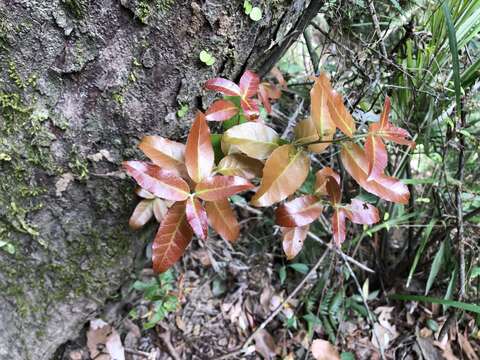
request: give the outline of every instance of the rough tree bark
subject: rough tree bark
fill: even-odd
[[[306,0],[280,0],[260,2],[265,14],[260,22],[254,23],[242,12],[243,1],[201,0],[194,1],[178,0],[0,0],[0,343],[0,360],[49,359],[58,346],[74,335],[131,274],[135,257],[143,248],[153,229],[134,234],[125,226],[133,206],[132,183],[120,175],[119,166],[121,160],[139,156],[135,146],[144,134],[157,134],[182,140],[190,124],[192,111],[205,103],[201,86],[205,80],[219,74],[228,78],[237,78],[247,66],[266,71],[294,36],[301,34],[306,20],[314,15],[320,2],[312,0],[309,11],[305,12]],[[218,60],[212,67],[203,66],[197,57],[201,50],[209,50]],[[188,104],[191,113],[182,119],[175,114],[181,104]]]

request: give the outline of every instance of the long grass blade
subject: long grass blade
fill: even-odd
[[[430,303],[446,305],[457,308],[467,311],[480,314],[480,306],[478,305],[472,304],[456,301],[432,297],[417,295],[395,294],[389,297],[393,300],[408,301],[418,301]]]

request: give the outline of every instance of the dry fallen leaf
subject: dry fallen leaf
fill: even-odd
[[[257,353],[261,354],[263,358],[268,360],[274,358],[276,354],[275,349],[275,343],[273,338],[265,329],[261,329],[254,337],[255,341],[255,349]]]
[[[462,335],[459,331],[458,336],[458,341],[461,348],[463,352],[469,360],[479,360],[479,358],[472,346],[468,340],[468,336],[466,335]]]
[[[125,360],[124,349],[119,335],[115,329],[101,319],[95,319],[90,322],[90,327],[87,333],[87,345],[92,359],[101,360]]]
[[[340,360],[339,354],[333,345],[329,342],[325,340],[317,339],[312,342],[311,350],[313,357],[317,360]]]

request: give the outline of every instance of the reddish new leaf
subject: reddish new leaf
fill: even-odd
[[[375,135],[369,134],[366,141],[365,146],[365,151],[366,155],[369,160],[368,176],[367,180],[373,180],[379,177],[379,175],[383,174],[388,162],[388,155],[384,144],[381,138]]]
[[[337,246],[340,246],[344,241],[346,237],[346,225],[345,216],[346,218],[345,210],[341,208],[335,208],[332,217],[332,228],[334,241]]]
[[[411,137],[408,131],[402,128],[396,127],[390,125],[380,130],[376,131],[376,135],[381,136],[384,140],[388,140],[397,143],[397,144],[410,146],[414,148],[416,144],[413,140],[407,139]],[[375,129],[374,124],[370,126]]]
[[[367,191],[380,197],[388,201],[404,204],[407,204],[410,195],[407,186],[397,179],[381,174],[374,180],[367,181],[369,163],[364,150],[358,145],[347,141],[342,148],[341,155],[342,163],[349,174],[355,179],[357,183]]]
[[[340,186],[339,184],[334,177],[330,177],[327,179],[326,186],[326,190],[331,202],[333,206],[335,206],[341,203],[341,200],[342,196]]]
[[[298,150],[292,144],[281,146],[275,150],[267,160],[263,172],[263,176],[261,184],[256,194],[252,199],[252,204],[256,206],[269,206],[286,198],[297,190],[304,182],[308,174],[310,167],[310,160],[308,156],[304,151]]]
[[[261,101],[265,108],[268,113],[271,113],[272,108],[271,107],[270,99],[276,99],[280,98],[281,94],[281,91],[275,86],[271,84],[266,82],[262,82],[259,86],[258,91],[258,96],[260,101]]]
[[[155,197],[155,196],[146,190],[139,186],[137,186],[134,191],[139,197],[141,197],[145,199],[154,199]]]
[[[243,178],[238,176],[211,176],[198,183],[195,189],[195,194],[204,201],[216,201],[228,198],[229,197],[240,192],[250,189],[254,187],[250,182]]]
[[[270,72],[276,79],[279,85],[283,88],[287,88],[287,83],[284,78],[283,75],[277,67],[273,67],[271,71]]]
[[[153,268],[155,272],[164,272],[169,268],[182,256],[192,237],[193,232],[187,221],[186,214],[186,202],[178,202],[169,209],[167,214],[161,223],[152,246],[152,254]]]
[[[249,70],[246,70],[242,76],[239,83],[242,98],[245,99],[249,98],[253,96],[257,93],[257,91],[260,81],[259,77],[253,72]]]
[[[225,199],[212,202],[206,202],[205,206],[210,224],[215,231],[224,239],[230,242],[236,241],[239,235],[240,227],[235,214],[231,208],[229,201]]]
[[[221,78],[216,78],[206,81],[204,87],[207,89],[219,92],[225,95],[230,96],[242,96],[242,94],[239,86],[229,80]]]
[[[219,163],[216,171],[221,174],[227,176],[238,176],[242,177],[246,179],[252,179],[256,177],[261,177],[263,168],[263,164],[261,161],[254,159],[242,154],[233,154],[224,157]]]
[[[173,171],[180,175],[184,175],[186,173],[184,164],[185,160],[185,145],[180,143],[163,138],[159,136],[146,136],[140,141],[139,147],[145,154],[145,155],[151,159],[153,163],[164,169]]]
[[[389,97],[388,96],[385,98],[384,107],[382,113],[380,117],[379,125],[380,129],[384,129],[384,128],[388,127],[389,123],[389,117],[391,109],[391,102]]]
[[[283,249],[289,261],[299,254],[303,247],[304,241],[308,234],[309,229],[309,225],[298,227],[282,227],[283,237],[283,243],[282,241]]]
[[[317,219],[322,213],[322,207],[316,197],[311,195],[307,195],[295,199],[284,204],[278,207],[276,211],[276,223],[284,227],[294,227],[303,226],[311,223]]]
[[[207,214],[205,210],[198,199],[192,196],[187,200],[186,207],[186,214],[187,220],[195,234],[201,239],[205,240],[208,235],[208,225]]]
[[[347,206],[346,211],[346,216],[353,222],[357,224],[365,224],[369,225],[377,223],[380,219],[378,209],[374,206],[368,203],[366,203],[357,199],[352,199],[351,205]]]
[[[152,218],[153,214],[153,202],[156,200],[150,200],[146,199],[139,202],[133,212],[129,220],[129,224],[130,228],[136,230],[142,227]]]
[[[226,100],[217,100],[210,106],[206,112],[206,121],[225,121],[231,118],[238,113],[239,109],[235,105],[235,104],[230,101]]]
[[[340,186],[340,178],[339,174],[335,172],[332,168],[328,167],[324,167],[316,173],[315,194],[320,195],[328,195],[326,187],[327,180],[332,177]]]
[[[123,167],[128,174],[133,177],[140,186],[155,196],[168,200],[179,201],[185,200],[189,195],[190,190],[188,184],[181,178],[169,171],[163,170],[157,166],[139,161],[123,161]]]
[[[211,174],[214,164],[214,152],[210,137],[210,131],[204,115],[203,113],[198,112],[187,139],[185,155],[185,161],[188,173],[192,180],[197,183]]]

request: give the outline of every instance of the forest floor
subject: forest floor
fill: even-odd
[[[112,360],[118,358],[111,354],[125,353],[126,360],[192,359],[383,359],[399,359],[451,360],[456,359],[479,360],[480,342],[469,341],[467,334],[472,334],[475,320],[472,316],[460,329],[454,317],[442,316],[441,306],[410,301],[393,301],[384,296],[397,290],[392,288],[380,293],[362,277],[362,270],[353,263],[363,295],[354,287],[346,285],[349,278],[345,273],[340,256],[314,241],[307,241],[306,247],[311,255],[324,258],[316,271],[310,271],[317,261],[308,262],[309,255],[287,264],[281,249],[280,235],[273,233],[272,227],[256,214],[245,213],[243,223],[245,236],[232,246],[216,237],[210,238],[205,242],[194,241],[182,261],[171,292],[178,300],[178,304],[160,321],[150,329],[142,329],[152,315],[153,303],[148,301],[130,285],[124,288],[119,298],[112,302],[103,315],[112,326],[96,319],[87,325],[79,338],[66,344],[57,358],[64,360]],[[312,357],[311,346],[313,339],[328,339],[326,351],[334,348],[339,352],[321,357]],[[141,274],[142,280],[147,282],[155,277],[147,267]]]

